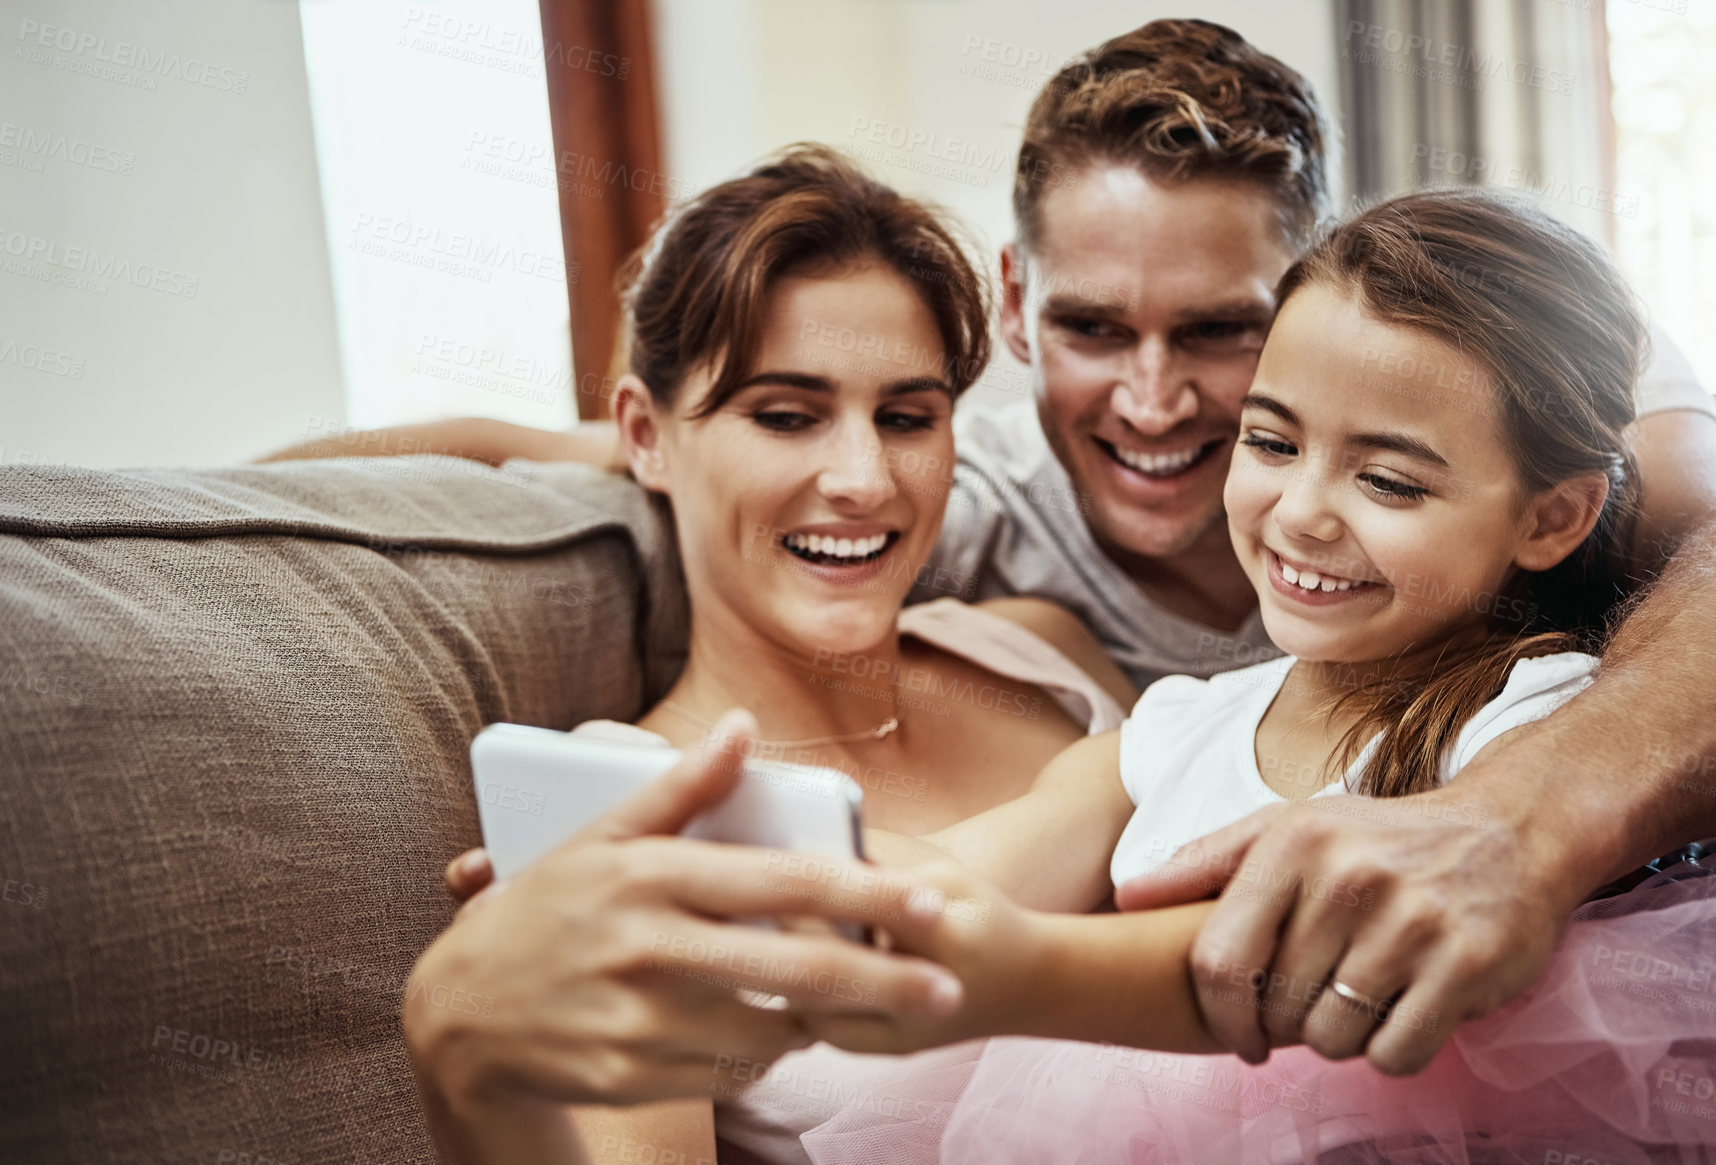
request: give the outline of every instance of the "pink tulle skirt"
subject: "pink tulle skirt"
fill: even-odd
[[[1361,1059],[1332,1063],[1303,1048],[1285,1049],[1255,1068],[1231,1056],[1183,1056],[1102,1045],[1020,1038],[992,1039],[968,1072],[890,1082],[890,1088],[928,1100],[905,1122],[850,1106],[803,1137],[803,1145],[816,1165],[887,1163],[1228,1163],[1371,1162],[1580,1165],[1716,1161],[1716,875],[1684,863],[1626,893],[1581,907],[1540,982],[1491,1016],[1464,1025],[1425,1072],[1407,1079],[1383,1077]]]

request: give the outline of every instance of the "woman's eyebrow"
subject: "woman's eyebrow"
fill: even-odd
[[[737,386],[736,391],[759,385],[770,384],[832,394],[837,386],[828,378],[811,374],[785,371],[764,371],[751,376]],[[935,377],[915,377],[889,383],[882,389],[882,396],[889,397],[922,391],[936,391],[952,395],[952,386],[945,380]]]
[[[952,385],[942,379],[934,377],[917,377],[889,383],[884,387],[882,393],[884,398],[922,391],[937,391],[951,396],[953,392]]]
[[[775,384],[787,387],[794,387],[813,391],[832,392],[835,386],[828,378],[811,374],[783,371],[764,371],[751,376],[736,386],[735,391],[761,384]]]

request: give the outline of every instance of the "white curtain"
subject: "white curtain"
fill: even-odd
[[[1363,203],[1428,186],[1475,185],[1510,189],[1536,197],[1544,207],[1600,239],[1613,243],[1615,215],[1637,209],[1615,189],[1613,136],[1602,0],[1335,0],[1341,86],[1339,107],[1344,133],[1347,189]]]

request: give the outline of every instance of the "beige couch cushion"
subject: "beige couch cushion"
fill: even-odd
[[[479,839],[466,747],[483,724],[501,719],[566,729],[587,717],[633,718],[676,674],[686,621],[668,523],[632,483],[575,467],[514,464],[499,471],[441,458],[303,463],[201,472],[104,472],[16,467],[0,470],[0,1026],[0,1159],[37,1162],[384,1162],[432,1160],[398,1028],[399,999],[409,967],[452,914],[439,882],[444,862]]]

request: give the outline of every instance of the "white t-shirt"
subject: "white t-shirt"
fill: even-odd
[[[1162,608],[1097,546],[1086,520],[1088,500],[1080,496],[1042,434],[1033,400],[1024,400],[999,408],[972,407],[959,410],[954,423],[958,460],[942,533],[909,601],[955,596],[971,601],[1018,594],[1039,595],[1056,601],[1080,616],[1120,667],[1141,690],[1169,675],[1208,676],[1278,657],[1255,610],[1235,632],[1207,627]],[[1651,358],[1635,390],[1637,416],[1682,409],[1716,414],[1716,403],[1700,385],[1687,359],[1666,335],[1653,328]]]
[[[1260,808],[1286,800],[1265,784],[1256,760],[1255,738],[1260,722],[1281,687],[1295,659],[1284,657],[1205,680],[1180,675],[1159,681],[1143,693],[1121,730],[1120,770],[1123,786],[1136,807],[1117,845],[1110,865],[1115,885],[1161,866],[1182,845],[1236,822]],[[1501,692],[1470,719],[1443,758],[1440,778],[1445,784],[1488,743],[1511,729],[1545,716],[1591,683],[1598,659],[1584,653],[1568,652],[1520,660],[1514,666]],[[1355,784],[1380,736],[1369,742],[1342,779],[1326,784],[1315,797],[1346,795]]]

